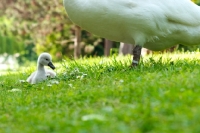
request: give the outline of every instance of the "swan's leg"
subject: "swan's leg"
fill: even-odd
[[[138,45],[136,45],[133,50],[133,55],[132,66],[137,66],[138,65],[140,60],[141,52],[142,47]]]

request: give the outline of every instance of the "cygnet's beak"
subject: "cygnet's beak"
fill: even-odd
[[[55,68],[55,67],[52,63],[51,61],[50,63],[49,61],[48,66],[54,70]]]

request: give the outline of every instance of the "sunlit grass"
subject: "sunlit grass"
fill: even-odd
[[[111,133],[122,132],[126,133],[155,132],[180,132],[191,133],[200,131],[199,125],[200,113],[200,99],[199,95],[200,91],[200,62],[199,64],[200,53],[197,52],[193,53],[158,54],[143,57],[138,68],[130,68],[131,60],[132,56],[121,57],[99,58],[90,58],[73,61],[67,59],[54,65],[56,66],[57,77],[35,85],[31,85],[23,82],[33,70],[34,72],[36,66],[24,67],[16,72],[0,76],[0,132],[10,132],[14,133],[29,132],[54,132],[58,133],[69,132],[80,132]]]

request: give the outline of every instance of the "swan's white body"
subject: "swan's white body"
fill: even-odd
[[[69,17],[73,22],[81,27],[86,30],[90,32],[105,38],[115,41],[123,42],[127,43],[134,44],[147,48],[151,50],[162,50],[168,48],[177,44],[190,45],[195,45],[200,44],[200,8],[189,0],[64,0],[64,5],[66,9],[67,13]]]
[[[27,79],[27,83],[28,82],[32,84],[34,84],[42,81],[47,79],[47,77],[52,77],[52,78],[56,76],[56,73],[53,71],[45,69],[44,66],[48,66],[52,68],[53,69],[55,69],[54,65],[52,63],[52,59],[50,54],[46,53],[44,53],[40,54],[40,55],[37,62],[37,71],[33,72]]]

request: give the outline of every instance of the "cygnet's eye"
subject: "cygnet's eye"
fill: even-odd
[[[45,60],[48,61],[48,59]]]

